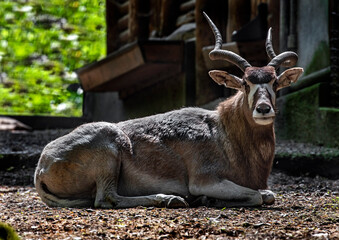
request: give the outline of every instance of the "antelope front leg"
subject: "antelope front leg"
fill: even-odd
[[[188,207],[188,205],[184,199],[178,196],[173,195],[159,194],[155,194],[153,195],[144,196],[130,197],[120,196],[116,195],[113,201],[117,204],[113,207],[116,208],[128,208],[140,206],[149,207],[156,207],[177,208],[183,208]]]
[[[216,207],[226,207],[255,206],[259,206],[264,203],[268,203],[272,204],[272,196],[274,200],[274,195],[269,193],[270,191],[264,189],[263,193],[238,185],[228,180],[223,180],[216,182],[210,182],[206,184],[201,184],[201,182],[198,184],[194,183],[189,186],[191,194],[197,196],[203,195],[204,196],[215,199],[215,201],[210,201],[210,204]]]
[[[97,194],[97,198],[95,204],[95,208],[129,208],[141,206],[148,207],[160,207],[175,208],[179,208],[188,207],[188,205],[184,199],[178,196],[172,195],[158,194],[143,196],[136,196],[132,197],[132,196],[127,197],[118,195],[115,191],[105,191]],[[110,187],[106,187],[107,190]],[[98,195],[99,197],[100,200],[98,200]]]

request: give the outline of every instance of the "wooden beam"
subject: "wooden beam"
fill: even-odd
[[[129,1],[125,1],[124,3],[119,5],[119,10],[121,15],[128,15],[129,3]]]
[[[144,64],[144,60],[140,49],[137,44],[134,44],[122,50],[110,55],[106,58],[101,61],[95,63],[80,69],[77,72],[82,86],[85,91],[90,91],[90,90],[124,74]]]
[[[231,63],[226,61],[220,60],[216,60],[212,61],[209,57],[209,53],[214,49],[214,45],[209,45],[211,46],[207,46],[203,47],[202,51],[206,68],[207,68],[207,70],[226,69],[234,66],[235,65]],[[230,51],[239,55],[240,54],[239,51],[238,46],[236,42],[229,42],[231,43],[226,43],[222,45],[222,49],[225,50]]]
[[[130,31],[131,30],[127,29],[126,30],[120,33],[118,37],[119,41],[120,39],[120,44],[123,45],[129,42],[130,36]]]
[[[127,47],[120,50],[110,55],[106,58],[102,60],[78,70],[77,73],[83,88],[86,91],[97,91],[101,92],[108,91],[119,91],[138,86],[147,86],[170,76],[183,72],[184,46],[183,41],[160,41],[154,40],[152,41],[138,42],[131,44]]]
[[[128,15],[125,15],[119,19],[118,22],[118,29],[119,31],[123,31],[127,29],[128,27],[128,23],[129,19]]]
[[[228,3],[228,10],[227,31],[227,39],[226,37],[227,42],[231,42],[232,34],[233,32],[238,30],[250,21],[251,13],[251,0],[229,0]]]
[[[181,63],[183,59],[184,53],[183,42],[181,41],[163,41],[159,40],[161,41],[151,41],[141,42],[141,47],[143,54],[145,58],[145,62],[167,63]]]
[[[194,10],[196,2],[195,0],[192,0],[185,2],[180,5],[180,11],[183,12],[187,12],[193,10]]]
[[[194,9],[178,17],[177,21],[176,22],[176,27],[179,27],[184,24],[192,22],[195,22],[195,11]]]
[[[150,63],[136,69],[132,73],[124,75],[108,83],[101,87],[101,90],[104,91],[107,89],[118,89],[120,98],[124,98],[132,94],[164,80],[176,76],[182,72],[181,65],[176,64],[172,63],[166,64]],[[125,80],[128,79],[128,82]]]
[[[117,22],[119,18],[119,10],[117,6],[114,2],[115,1],[106,0],[106,44],[107,54],[108,54],[114,51],[119,48],[119,40],[117,37],[119,33],[118,27],[117,26]]]
[[[167,36],[171,33],[176,29],[176,20],[179,15],[179,11],[180,1],[178,0],[163,0],[162,3],[160,15],[160,36]]]
[[[130,3],[129,8],[129,16],[128,29],[130,30],[130,34],[129,39],[130,42],[138,40],[147,40],[149,37],[149,32],[150,10],[150,0],[129,0]]]

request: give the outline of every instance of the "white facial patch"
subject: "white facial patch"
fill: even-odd
[[[273,103],[275,103],[276,99],[276,95],[274,91],[273,90],[273,82],[272,82],[265,84],[253,84],[249,82],[247,82],[250,87],[250,91],[248,95],[248,103],[250,108],[254,107],[253,106],[254,96],[258,89],[258,88],[263,87],[268,91],[271,97],[272,104]]]
[[[266,113],[262,113],[257,111],[257,105],[264,103],[271,105],[272,104],[274,105],[276,100],[276,95],[273,89],[273,80],[272,82],[264,84],[255,84],[248,82],[248,83],[250,87],[250,91],[248,95],[248,103],[251,110],[253,108],[254,100],[254,96],[258,90],[264,88],[269,93],[270,97],[268,100],[266,96],[262,99],[259,98],[255,104],[253,111],[252,116],[254,120],[257,124],[264,125],[271,124],[274,120],[275,114],[274,110],[274,106],[270,106],[272,108]]]
[[[276,99],[276,95],[274,91],[273,90],[273,82],[271,82],[267,84],[264,85],[268,85],[264,87],[268,90],[268,91],[271,97],[271,101],[275,106]]]
[[[260,86],[259,84],[253,84],[249,82],[247,82],[250,87],[250,91],[248,95],[248,100],[249,108],[251,109],[253,105],[253,101],[254,95],[257,91]]]

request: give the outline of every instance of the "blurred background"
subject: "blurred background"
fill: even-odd
[[[230,90],[219,86],[207,76],[210,69],[222,69],[241,77],[241,72],[230,63],[209,60],[208,55],[214,44],[214,36],[202,14],[204,10],[219,28],[224,40],[223,48],[238,53],[254,66],[264,66],[269,62],[264,45],[268,28],[273,27],[273,43],[276,54],[289,50],[297,52],[299,56],[298,66],[303,67],[305,72],[299,81],[289,88],[281,91],[277,100],[280,113],[276,121],[278,138],[338,147],[339,128],[338,31],[338,1],[332,0],[137,0],[99,0],[59,1],[26,0],[8,1],[0,0],[0,113],[19,120],[32,128],[70,128],[89,121],[109,121],[114,122],[163,112],[187,106],[197,106],[214,109],[220,101],[234,93]]]
[[[62,1],[58,0],[45,1],[41,0],[24,0],[12,1],[0,0],[0,97],[0,114],[47,115],[82,116],[82,93],[75,70],[84,65],[104,57],[106,53],[106,43],[105,0]]]

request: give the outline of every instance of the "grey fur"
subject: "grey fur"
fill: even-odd
[[[261,195],[256,191],[239,186],[222,178],[223,171],[231,171],[227,153],[222,147],[225,134],[217,111],[209,111],[197,108],[186,108],[179,110],[144,118],[122,122],[117,124],[101,122],[86,124],[79,127],[69,134],[53,141],[46,146],[39,161],[35,175],[35,183],[42,200],[50,206],[77,207],[89,207],[93,206],[106,208],[117,207],[132,207],[140,205],[149,206],[186,207],[188,202],[192,202],[198,197],[203,194],[202,190],[193,182],[204,179],[195,179],[196,175],[209,176],[207,182],[217,181],[224,186],[230,186],[229,190],[225,189],[225,199],[221,199],[225,206],[250,205],[260,205],[262,201]],[[241,193],[233,194],[241,189]]]
[[[199,205],[206,205],[218,207],[233,206],[258,206],[264,203],[273,204],[275,195],[269,190],[261,191],[267,188],[267,181],[272,165],[274,154],[275,140],[273,124],[275,115],[275,94],[277,90],[287,86],[296,81],[303,71],[301,68],[288,69],[277,78],[274,67],[268,66],[261,68],[246,66],[242,79],[223,71],[214,70],[209,72],[213,80],[219,84],[239,90],[237,94],[221,103],[216,111],[210,111],[197,108],[187,108],[143,118],[121,122],[116,124],[103,122],[91,123],[80,126],[72,132],[48,144],[42,152],[35,174],[35,186],[42,200],[49,206],[78,207],[119,208],[142,206],[171,207],[183,207]],[[255,79],[254,83],[248,79]]]
[[[238,93],[220,104],[216,111],[210,111],[198,108],[187,108],[143,118],[117,123],[98,122],[82,125],[70,133],[51,142],[43,149],[35,174],[35,186],[43,201],[49,206],[119,208],[141,206],[174,207],[185,207],[191,204],[199,204],[199,199],[204,199],[200,204],[216,206],[257,206],[263,203],[271,204],[275,201],[271,191],[258,192],[259,189],[265,189],[273,160],[275,143],[273,125],[274,112],[265,114],[255,112],[258,104],[266,101],[274,110],[275,98],[268,99],[268,92],[273,90],[273,84],[251,84],[246,87],[238,84],[239,78],[221,71],[215,75],[211,75],[216,82],[239,88]],[[297,80],[303,69],[296,68],[287,70],[277,78],[273,75],[272,81],[284,87]],[[249,107],[248,93],[251,93],[253,107]],[[245,76],[249,75],[252,68],[246,68]]]

